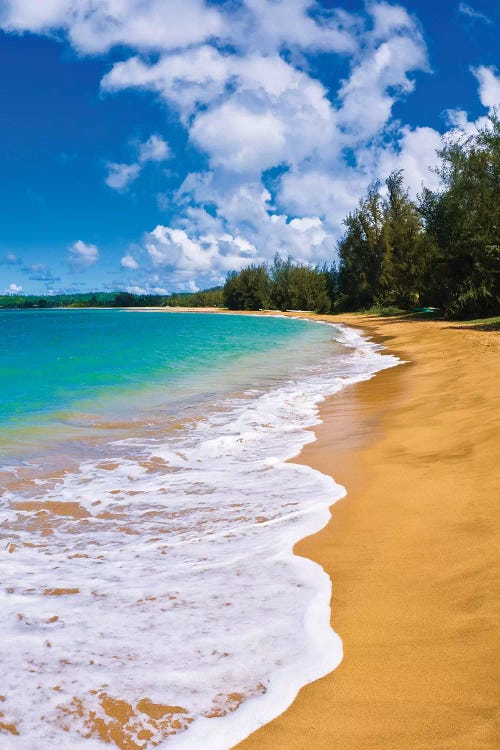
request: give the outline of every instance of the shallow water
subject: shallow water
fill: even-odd
[[[299,320],[238,316],[86,311],[3,313],[2,361],[8,372],[0,382],[5,398],[1,411],[4,457],[2,513],[2,568],[0,640],[4,667],[4,733],[15,748],[99,748],[103,740],[139,748],[228,748],[285,708],[302,685],[332,670],[342,657],[341,641],[329,626],[330,580],[318,565],[292,555],[293,543],[327,523],[329,506],[345,492],[333,480],[307,467],[285,462],[314,437],[306,428],[318,422],[317,405],[324,397],[398,362],[353,332]],[[29,379],[30,359],[43,360],[37,380]],[[29,329],[37,331],[32,351]]]

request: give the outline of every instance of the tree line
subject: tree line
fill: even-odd
[[[117,292],[100,292],[65,294],[41,295],[28,295],[16,294],[0,295],[0,308],[7,309],[32,309],[69,308],[99,308],[112,307],[121,308],[170,306],[175,307],[222,307],[222,286],[193,293],[175,293],[170,296],[146,294],[133,294],[125,291]]]
[[[366,310],[375,307],[393,307],[405,310],[430,306],[437,307],[449,318],[483,317],[500,314],[500,120],[493,113],[487,125],[468,137],[449,139],[438,153],[441,189],[434,191],[424,187],[415,202],[409,197],[402,170],[392,172],[386,180],[384,191],[379,183],[373,184],[354,210],[344,220],[345,231],[338,245],[338,265],[310,267],[276,255],[273,264],[252,265],[228,275],[223,291],[223,302],[228,308],[253,310],[267,308],[313,310],[319,312]]]

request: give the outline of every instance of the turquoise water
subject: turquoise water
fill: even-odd
[[[319,401],[398,362],[351,330],[281,318],[108,310],[0,312],[0,563],[2,568],[0,638],[4,722],[17,726],[16,750],[100,750],[97,722],[109,723],[108,700],[126,700],[134,714],[122,729],[131,746],[169,750],[228,750],[259,726],[283,712],[301,687],[334,669],[342,657],[341,641],[330,627],[330,579],[320,566],[293,554],[294,543],[328,523],[330,505],[345,493],[331,478],[289,459],[314,438],[310,428],[317,424]],[[183,707],[156,723],[142,708],[145,698],[158,705]]]
[[[43,440],[51,429],[64,438],[65,429],[71,438],[103,420],[146,418],[159,409],[174,411],[181,405],[223,391],[267,384],[288,371],[293,364],[307,363],[321,356],[318,345],[331,343],[331,334],[325,326],[314,326],[305,321],[251,316],[211,315],[191,313],[145,313],[116,310],[46,310],[40,311],[0,311],[0,427],[3,445],[32,437],[33,431],[44,432]]]

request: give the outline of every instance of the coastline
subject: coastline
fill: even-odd
[[[494,601],[498,564],[495,514],[498,489],[495,444],[500,411],[495,376],[500,360],[500,337],[497,333],[471,329],[445,321],[419,321],[358,315],[318,315],[296,311],[285,313],[262,311],[242,314],[287,316],[343,324],[369,335],[407,363],[378,373],[370,380],[352,385],[326,400],[320,407],[321,425],[311,428],[317,438],[292,461],[312,466],[346,487],[347,497],[331,509],[333,518],[323,530],[297,543],[295,552],[320,564],[332,578],[331,624],[344,643],[344,661],[329,675],[304,687],[288,710],[235,746],[239,750],[303,750],[305,743],[314,750],[415,749],[493,750],[500,742],[496,691],[499,606]],[[161,312],[242,313],[210,308],[163,308]]]
[[[330,508],[333,517],[324,528],[294,545],[295,554],[320,564],[333,580],[331,623],[344,642],[344,661],[331,674],[304,687],[289,708],[234,747],[241,748],[367,748],[485,748],[497,747],[495,678],[496,612],[492,597],[496,573],[494,515],[497,496],[495,439],[498,428],[498,396],[494,370],[498,370],[500,339],[499,334],[467,329],[441,322],[382,319],[359,315],[323,316],[294,311],[284,315],[345,325],[384,345],[386,354],[396,354],[405,364],[377,372],[373,379],[348,386],[319,405],[321,423],[308,428],[315,437],[289,463],[307,465],[347,487],[347,497]],[[327,624],[329,595],[325,594],[323,620]],[[307,653],[303,661],[309,668],[314,661]],[[310,483],[302,492],[314,498]],[[240,709],[252,712],[252,700]],[[327,643],[321,652],[332,655]],[[301,531],[312,534],[317,525]]]
[[[168,741],[173,746],[197,747],[197,741],[227,749],[287,708],[303,684],[331,671],[341,658],[340,640],[329,627],[331,581],[318,564],[292,554],[295,542],[325,526],[330,516],[328,507],[342,491],[326,475],[286,461],[298,455],[303,445],[314,437],[305,429],[319,423],[315,403],[341,385],[336,364],[337,346],[332,347],[332,331],[327,325],[313,325],[305,321],[235,319],[204,321],[201,316],[186,322],[198,338],[204,323],[252,333],[249,344],[254,347],[255,330],[273,330],[273,344],[279,343],[278,331],[303,330],[302,337],[291,337],[278,386],[235,403],[220,424],[223,440],[215,440],[211,419],[201,420],[199,439],[183,443],[178,429],[162,431],[161,444],[144,442],[137,455],[136,446],[107,452],[64,475],[62,484],[35,494],[34,501],[12,509],[29,515],[15,519],[14,540],[8,552],[13,593],[17,591],[19,569],[30,555],[30,569],[36,569],[38,586],[29,588],[33,595],[23,600],[21,614],[46,638],[44,625],[51,626],[50,653],[43,660],[45,704],[52,704],[50,673],[57,679],[57,706],[71,711],[73,694],[79,702],[73,730],[78,734],[87,731],[106,740],[116,735],[115,744],[140,745],[142,698],[163,700],[162,706],[179,705],[193,727]],[[213,544],[219,534],[201,534],[200,563],[204,573],[207,558],[217,570],[217,550],[231,563],[223,587],[210,589],[210,576],[194,577],[199,583],[187,590],[186,603],[202,601],[207,591],[212,593],[199,608],[205,615],[201,622],[218,621],[212,610],[219,608],[217,590],[233,609],[227,614],[236,638],[226,637],[227,628],[215,628],[208,662],[213,676],[219,661],[217,647],[226,650],[220,668],[230,675],[232,691],[225,698],[225,678],[216,696],[194,706],[172,679],[165,700],[162,679],[168,659],[152,685],[140,672],[150,664],[149,646],[139,637],[145,627],[154,638],[156,624],[168,638],[162,646],[159,631],[154,639],[159,653],[180,653],[177,669],[202,673],[203,666],[190,642],[196,642],[197,618],[193,618],[194,631],[185,654],[182,647],[190,620],[170,629],[164,629],[165,589],[177,597],[176,581],[154,573],[163,569],[164,539],[155,532],[159,523],[163,533],[172,530],[169,571],[174,571],[177,560],[185,573],[184,547],[190,565],[197,560],[193,545],[181,543],[207,521],[200,507],[198,482],[188,482],[184,472],[166,472],[162,457],[180,467],[194,465],[206,475],[207,505],[212,530],[219,520],[226,532],[232,519],[244,532],[222,538],[236,540],[236,548],[223,552],[231,541]],[[23,745],[50,737],[52,720],[38,725],[37,711],[27,707],[40,687],[25,689],[38,677],[28,665],[26,679],[8,684],[6,710],[19,728]],[[344,351],[342,373],[352,381],[379,368],[381,359],[375,348],[348,330],[341,337],[355,347]],[[94,669],[72,669],[83,653],[93,657],[104,618],[113,660],[117,652],[128,650],[127,662],[120,665],[118,678],[105,646],[99,646],[100,669],[109,673],[105,692],[96,693]],[[166,482],[179,501],[186,495],[188,515],[179,528],[177,510],[165,512],[160,508]],[[108,555],[105,542],[98,558],[90,516],[98,518],[104,534],[120,547],[120,555]],[[259,691],[270,672],[275,677],[255,718],[252,699],[234,713],[234,703]],[[299,365],[298,347],[313,366],[299,386],[288,377],[289,365]],[[238,654],[237,638],[260,621],[267,624],[255,643],[245,635]],[[150,331],[154,320],[122,318],[125,338],[137,323]],[[7,673],[18,676],[26,661],[14,648]],[[75,609],[82,611],[77,639],[68,630],[53,623],[73,622]],[[43,551],[47,546],[59,556],[56,578]],[[9,602],[12,627],[16,638],[18,600]],[[242,676],[229,663],[233,656],[238,665],[247,663],[247,651],[251,668]],[[129,615],[126,622],[111,616],[109,604],[114,612],[126,605]],[[146,725],[144,732],[155,731],[153,745],[167,727]],[[261,383],[256,369],[251,368],[245,386]],[[134,676],[128,687],[121,677],[131,661]],[[94,559],[99,559],[99,577],[90,590],[87,580],[95,580]],[[109,701],[118,701],[125,711],[117,716]],[[170,623],[177,610],[182,619],[185,607],[173,607],[169,614]],[[57,530],[54,547],[43,535]],[[249,559],[234,569],[234,555]],[[29,514],[43,514],[43,528],[36,515],[34,528]],[[209,478],[214,463],[222,476]],[[46,595],[59,596],[56,610]],[[56,662],[62,651],[68,670]],[[70,335],[74,329],[71,317],[66,324]],[[332,368],[320,365],[332,356]],[[96,489],[105,510],[96,505]],[[122,501],[129,493],[135,497],[132,503]],[[74,554],[75,534],[78,538],[78,553]],[[122,533],[132,534],[123,545]],[[204,640],[211,630],[203,625]],[[192,487],[195,503],[188,500]],[[258,471],[259,488],[253,483]]]
[[[295,552],[320,563],[333,579],[332,625],[344,642],[344,660],[334,672],[304,687],[289,709],[236,746],[240,750],[300,750],[306,745],[317,750],[446,748],[492,750],[499,745],[496,653],[498,646],[498,607],[494,594],[498,581],[498,533],[494,525],[499,486],[495,440],[498,431],[499,397],[495,376],[500,360],[500,335],[468,329],[445,322],[380,319],[360,315],[326,316],[303,315],[360,328],[409,363],[377,373],[373,379],[353,385],[328,399],[319,410],[323,423],[314,429],[317,441],[306,446],[296,460],[331,475],[348,489],[346,498],[335,505],[328,527],[296,544]]]

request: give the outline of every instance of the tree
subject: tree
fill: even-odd
[[[472,317],[498,314],[500,309],[500,123],[497,114],[493,112],[486,126],[481,128],[473,136],[450,139],[439,153],[441,164],[438,171],[444,188],[436,193],[425,189],[420,199],[420,210],[424,218],[427,235],[434,259],[429,275],[429,283],[449,317]]]
[[[395,305],[406,308],[419,304],[423,270],[423,228],[417,206],[409,199],[408,192],[404,187],[403,169],[391,173],[386,181],[387,196],[383,203],[382,243],[383,249],[380,278],[380,288],[376,298],[379,303]]]
[[[223,292],[223,297],[224,305],[230,309],[241,310],[257,310],[265,308],[269,306],[270,291],[270,284],[268,272],[265,265],[252,265],[243,269],[239,272],[230,272],[227,277]]]
[[[283,311],[292,308],[290,292],[290,274],[293,266],[293,262],[290,256],[285,260],[282,259],[279,253],[276,253],[270,270],[271,286],[271,296],[272,304],[278,309]]]
[[[384,231],[382,205],[378,182],[370,186],[366,199],[361,200],[357,209],[348,215],[344,221],[346,231],[338,246],[339,261],[337,306],[343,309],[353,310],[371,307],[379,294],[382,269],[382,260],[384,252],[383,235]]]

